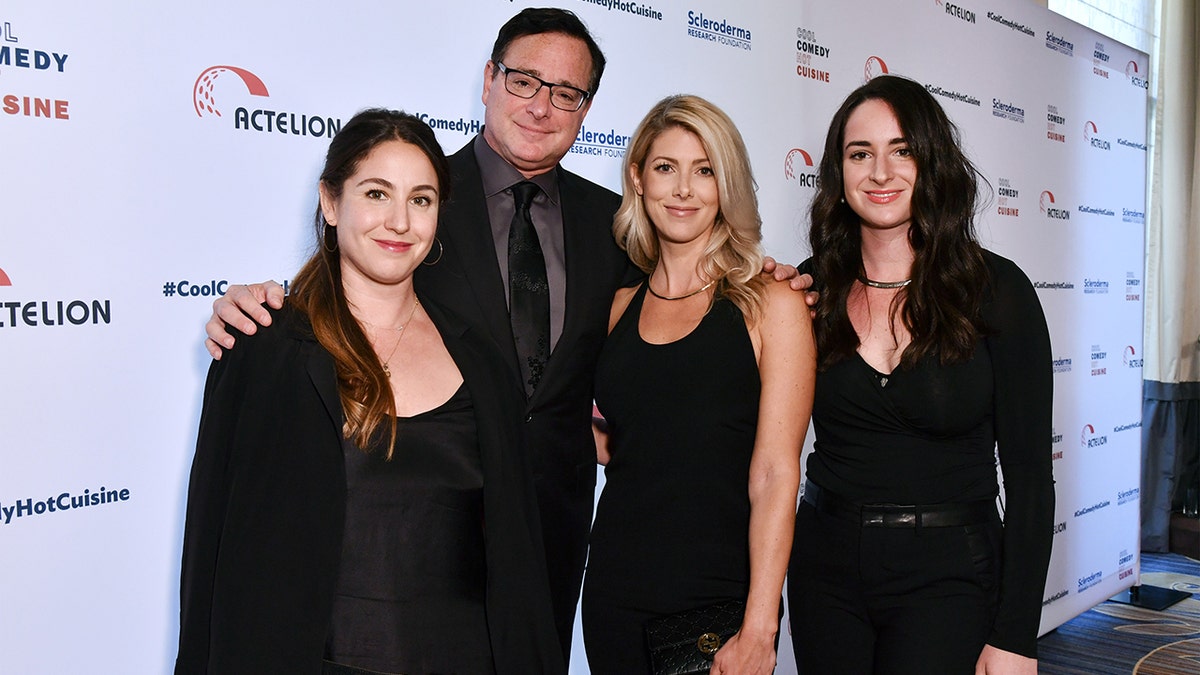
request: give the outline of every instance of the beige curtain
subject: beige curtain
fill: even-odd
[[[1167,551],[1170,513],[1181,508],[1185,499],[1194,499],[1197,486],[1197,455],[1200,451],[1200,214],[1200,134],[1197,129],[1200,106],[1200,14],[1195,0],[1161,0],[1159,38],[1152,74],[1156,98],[1150,159],[1151,185],[1146,239],[1143,444],[1142,515],[1142,550]]]

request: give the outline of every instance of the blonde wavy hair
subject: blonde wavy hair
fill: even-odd
[[[616,241],[638,267],[648,274],[656,268],[660,254],[658,235],[633,184],[633,171],[641,171],[653,142],[667,129],[680,128],[693,133],[701,141],[712,167],[718,188],[719,210],[699,272],[716,283],[716,293],[733,302],[752,324],[760,318],[765,295],[765,283],[760,274],[762,267],[761,226],[754,179],[744,141],[730,118],[711,102],[694,95],[674,95],[659,101],[642,120],[634,134],[623,164],[623,201],[614,218],[613,230]]]

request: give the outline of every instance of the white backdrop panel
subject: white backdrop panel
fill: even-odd
[[[427,116],[448,152],[463,145],[482,121],[482,71],[498,26],[528,2],[242,3],[220,0],[195,7],[131,1],[112,6],[64,0],[8,3],[0,12],[0,184],[5,185],[0,266],[0,371],[7,388],[0,468],[0,672],[168,672],[176,638],[179,543],[187,477],[207,362],[200,327],[223,283],[290,276],[307,255],[317,176],[331,129],[367,105],[396,107]],[[562,0],[591,26],[609,58],[609,69],[567,167],[616,190],[624,141],[651,103],[672,92],[697,92],[725,108],[742,129],[756,170],[768,251],[783,261],[807,257],[807,211],[828,120],[845,94],[882,69],[925,82],[961,128],[965,145],[996,192],[978,222],[985,244],[1019,263],[1038,287],[1051,328],[1056,369],[1055,442],[1058,500],[1055,545],[1042,628],[1049,630],[1136,579],[1147,57],[1022,0],[950,3],[943,0],[770,2]],[[230,67],[211,81],[212,111],[197,112],[194,85],[218,65]],[[742,37],[695,36],[700,14]],[[787,639],[782,640],[779,673],[793,672]],[[263,130],[238,123],[239,108]],[[587,672],[580,648],[571,671]]]

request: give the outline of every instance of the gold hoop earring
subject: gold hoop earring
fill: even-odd
[[[330,224],[322,213],[321,220],[323,227],[321,246],[326,252],[331,254],[337,252],[337,238],[336,227]],[[332,248],[329,245],[330,238],[333,243]]]
[[[439,248],[439,252],[437,258],[431,262],[426,261],[422,261],[422,265],[431,266],[436,265],[442,258],[444,254],[444,246],[440,240],[440,239],[435,236],[435,241]]]

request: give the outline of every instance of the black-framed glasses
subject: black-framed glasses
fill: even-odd
[[[550,83],[524,71],[509,68],[502,63],[496,63],[497,67],[504,76],[506,90],[515,96],[525,99],[532,99],[544,86],[549,88],[551,104],[556,108],[569,112],[574,112],[580,110],[590,96],[590,92],[569,85]]]

